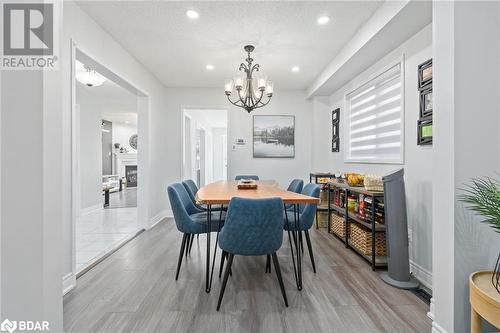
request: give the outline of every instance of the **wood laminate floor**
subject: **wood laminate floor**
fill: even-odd
[[[205,245],[205,236],[200,236],[199,242],[195,241],[191,254],[183,263],[178,282],[174,278],[181,238],[172,219],[166,219],[150,230],[143,233],[77,280],[77,287],[64,297],[64,330],[71,332],[293,332],[431,332],[431,320],[425,315],[429,307],[412,293],[387,286],[368,265],[325,230],[310,230],[318,269],[317,275],[313,273],[308,256],[304,258],[303,291],[296,290],[287,238],[285,234],[283,247],[278,253],[289,302],[288,309],[284,306],[275,274],[265,274],[265,257],[235,257],[233,264],[233,276],[229,279],[220,312],[215,310],[221,282],[216,275],[219,265],[219,249],[211,294],[204,291]]]

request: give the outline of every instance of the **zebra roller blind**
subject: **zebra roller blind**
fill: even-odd
[[[345,96],[346,114],[346,162],[377,163],[403,163],[404,150],[404,113],[402,71],[402,61],[386,70],[377,76]]]

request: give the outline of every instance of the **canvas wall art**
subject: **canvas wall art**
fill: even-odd
[[[293,158],[295,155],[294,134],[295,128],[295,116],[279,115],[255,115],[253,118],[253,154],[254,158]]]

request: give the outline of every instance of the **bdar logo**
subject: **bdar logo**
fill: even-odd
[[[16,321],[10,321],[9,319],[5,319],[0,325],[0,329],[2,332],[7,331],[10,333],[12,333],[17,329],[17,325]]]
[[[4,39],[3,52],[5,56],[25,56],[29,55],[34,56],[53,55],[54,51],[54,35],[53,4],[49,3],[13,3],[8,4],[4,4],[3,12],[4,32],[3,41]]]

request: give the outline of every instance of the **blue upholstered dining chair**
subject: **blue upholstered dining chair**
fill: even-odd
[[[286,213],[284,228],[287,231],[299,231],[299,242],[302,247],[302,233],[304,233],[307,242],[308,250],[312,265],[314,273],[316,273],[316,268],[315,263],[310,237],[308,230],[312,227],[315,218],[317,206],[313,204],[301,204],[298,211],[299,217],[299,224],[297,229],[294,217],[294,210],[287,210]],[[308,196],[319,198],[320,192],[320,186],[316,184],[311,183],[306,185],[303,189],[301,193]]]
[[[198,235],[207,232],[207,212],[204,211],[195,206],[184,186],[180,183],[175,183],[168,186],[167,190],[176,225],[177,229],[183,234],[176,272],[176,281],[178,278],[184,252],[187,256],[187,254],[192,245],[194,235]],[[224,216],[219,212],[212,212],[211,217],[211,231],[214,232],[218,231],[219,223],[219,218],[223,224]]]
[[[299,179],[294,179],[289,185],[287,189],[287,191],[298,193],[301,193],[304,184],[303,180]]]
[[[301,192],[303,188],[303,184],[304,184],[303,180],[299,179],[294,179],[289,185],[287,189],[287,191],[298,193],[302,193]],[[293,205],[291,204],[285,206],[287,210],[291,210],[293,209]]]
[[[259,180],[259,177],[256,175],[237,175],[235,178],[236,181],[244,179],[255,180]]]
[[[220,292],[217,307],[217,312],[220,307],[233,261],[234,255],[247,256],[256,256],[271,255],[274,265],[283,298],[287,307],[288,303],[282,279],[280,267],[276,253],[282,244],[283,238],[283,217],[284,211],[282,198],[251,199],[234,197],[230,202],[224,226],[221,231],[219,238],[219,245],[223,251],[223,255],[227,255],[228,259]]]
[[[199,189],[198,188],[194,181],[190,179],[189,179],[182,181],[182,184],[185,188],[190,198],[195,206],[200,209],[204,211],[207,211],[207,207],[204,205],[199,205],[196,201],[196,195]],[[220,211],[221,209],[226,210],[225,208],[220,205],[212,205],[211,208],[212,211]]]

